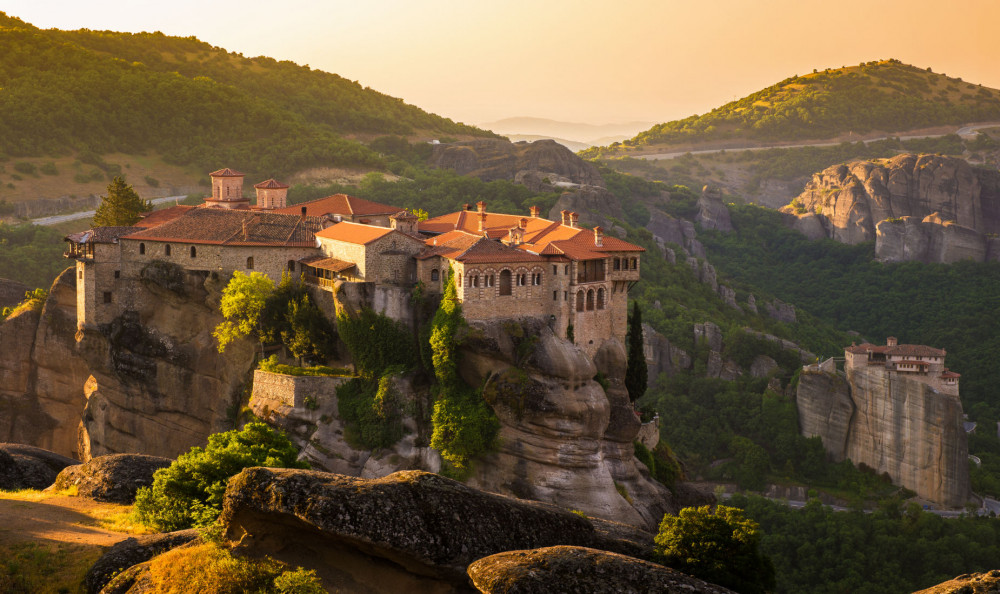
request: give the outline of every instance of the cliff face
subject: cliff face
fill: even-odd
[[[864,463],[879,473],[888,472],[894,482],[917,492],[918,496],[948,507],[961,507],[969,497],[968,454],[967,438],[962,425],[962,406],[958,398],[939,393],[925,383],[876,367],[849,370],[845,383],[843,376],[818,371],[803,373],[800,378],[797,401],[802,432],[807,436],[820,436],[827,450],[839,460],[846,458],[857,464]]]
[[[910,256],[915,259],[944,262],[968,257],[982,261],[986,258],[985,237],[1000,231],[1000,172],[974,168],[962,159],[934,155],[903,154],[886,160],[852,162],[833,166],[815,175],[795,201],[800,212],[795,226],[810,236],[823,235],[845,243],[854,244],[877,239],[882,221],[913,217],[916,221],[950,227],[930,231],[926,224],[919,233],[911,222],[906,225],[914,228],[905,233],[887,228],[879,240],[879,255],[891,259]],[[788,206],[784,211],[795,212],[795,208]]]

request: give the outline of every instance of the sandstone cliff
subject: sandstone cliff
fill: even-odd
[[[859,371],[854,369],[847,377],[815,370],[802,372],[797,393],[797,403],[802,435],[821,437],[825,447],[837,460],[850,459],[856,464],[864,463],[879,473],[887,472],[895,483],[913,490],[922,498],[950,507],[961,507],[969,498],[968,452],[967,439],[962,423],[962,406],[958,398],[939,393],[925,383],[876,367],[868,367]]]
[[[855,244],[878,238],[879,256],[888,259],[916,259],[925,261],[948,262],[969,258],[981,261],[987,258],[986,237],[1000,233],[1000,171],[972,167],[963,159],[934,155],[903,154],[886,160],[856,161],[831,167],[814,175],[801,194],[783,211],[798,215],[793,225],[809,237],[829,237],[845,243]],[[887,227],[879,232],[882,222],[904,220],[903,228]]]

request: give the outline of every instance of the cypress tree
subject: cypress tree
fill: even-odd
[[[644,394],[647,388],[648,376],[648,370],[644,355],[644,351],[641,312],[638,302],[633,302],[633,309],[628,321],[627,346],[627,365],[625,383],[631,401],[636,401]]]
[[[96,211],[93,221],[93,226],[131,226],[140,219],[140,214],[153,208],[151,203],[140,198],[131,185],[127,184],[123,176],[116,176],[107,188],[108,193],[103,198]]]

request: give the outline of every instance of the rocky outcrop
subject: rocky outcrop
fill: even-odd
[[[969,498],[968,450],[960,399],[938,392],[926,383],[875,365],[849,369],[846,379],[834,373],[804,370],[800,377],[797,402],[803,435],[821,437],[825,447],[837,460],[850,459],[856,464],[864,463],[878,473],[888,473],[895,483],[913,490],[922,498],[950,507],[962,507]]]
[[[645,228],[653,234],[655,240],[660,244],[673,243],[681,248],[686,258],[691,256],[705,258],[705,251],[703,246],[696,238],[696,231],[693,223],[684,219],[677,219],[656,208],[650,208],[650,219]]]
[[[961,575],[952,580],[912,593],[915,594],[991,594],[1000,591],[1000,570],[994,570],[987,572]]]
[[[795,306],[791,304],[785,303],[775,298],[773,301],[764,303],[765,310],[767,315],[772,318],[785,323],[795,323],[797,320],[795,310]]]
[[[172,459],[138,454],[115,454],[94,458],[84,463],[68,467],[62,470],[56,478],[51,488],[58,491],[76,487],[78,495],[87,497],[100,501],[125,504],[134,503],[136,492],[139,488],[152,485],[154,472],[171,464]]]
[[[689,354],[671,343],[665,336],[657,332],[648,324],[643,324],[644,353],[647,364],[647,375],[650,387],[654,384],[661,373],[672,376],[682,370],[690,369],[693,362]]]
[[[11,307],[16,305],[24,299],[25,293],[29,290],[27,286],[19,282],[7,279],[0,278],[0,310],[4,307]]]
[[[695,220],[705,229],[716,230],[728,232],[733,230],[728,209],[722,199],[722,193],[720,189],[716,187],[707,185],[703,187],[701,196],[699,197],[698,204],[699,209]]]
[[[220,520],[226,538],[238,546],[239,554],[268,555],[316,570],[328,588],[354,592],[451,591],[467,587],[466,567],[477,559],[505,551],[560,545],[583,546],[635,556],[647,556],[651,550],[651,535],[620,525],[592,521],[559,508],[483,492],[434,474],[415,471],[399,472],[380,479],[368,480],[314,471],[253,468],[244,470],[229,481]]]
[[[810,237],[825,236],[845,243],[854,244],[879,238],[880,256],[890,260],[909,259],[938,262],[950,262],[969,258],[981,261],[986,258],[986,237],[1000,233],[1000,171],[973,168],[963,159],[945,156],[904,154],[886,160],[856,161],[831,167],[814,175],[801,194],[784,211],[798,215],[799,220],[793,225]],[[879,226],[886,221],[890,222],[880,235]]]
[[[51,485],[55,480],[59,472],[70,466],[79,464],[76,460],[39,448],[20,444],[6,443],[0,443],[0,489],[7,490],[30,489],[43,489]]]
[[[965,260],[984,261],[989,259],[987,237],[974,229],[943,220],[936,212],[922,219],[910,216],[880,221],[876,227],[876,257],[884,261],[896,262],[905,261],[917,261],[927,263],[951,263]]]
[[[581,159],[568,149],[552,140],[541,140],[530,143],[524,142],[512,143],[503,139],[478,139],[434,145],[430,163],[435,167],[451,169],[462,175],[471,175],[487,181],[502,180],[514,181],[520,175],[523,182],[526,175],[540,176],[542,185],[555,187],[557,181],[564,178],[573,184],[604,187],[604,181],[594,165]],[[540,191],[541,186],[532,190]],[[549,182],[544,181],[549,176]]]
[[[130,537],[114,545],[101,556],[88,571],[84,579],[84,586],[89,594],[95,594],[102,591],[115,576],[127,569],[149,560],[155,556],[172,549],[189,543],[199,538],[199,534],[196,528],[174,532]],[[114,591],[127,591],[130,584],[117,584],[126,588]]]
[[[603,187],[591,186],[583,186],[572,191],[564,192],[549,211],[547,216],[551,220],[559,221],[563,210],[579,213],[579,222],[587,225],[609,227],[613,224],[609,217],[621,220],[625,219],[625,214],[617,198]]]
[[[485,385],[484,396],[501,421],[499,451],[479,461],[469,483],[485,490],[550,503],[582,511],[587,515],[655,528],[664,513],[677,509],[668,490],[648,477],[648,472],[634,458],[633,443],[641,426],[623,384],[625,365],[624,347],[614,339],[604,342],[592,361],[581,348],[557,337],[545,323],[534,318],[515,321],[472,322],[469,334],[462,345],[460,373],[469,385]],[[601,370],[608,385],[606,390],[593,378]]]
[[[658,564],[614,553],[582,547],[558,546],[531,550],[503,552],[481,559],[469,565],[468,572],[474,586],[481,592],[489,594],[547,594],[553,592],[599,592],[638,593],[651,592],[674,593],[727,593],[733,591],[703,581]]]
[[[110,323],[83,329],[78,351],[85,356],[90,375],[83,386],[86,399],[80,436],[80,454],[83,459],[113,453],[133,452],[173,458],[193,447],[204,445],[208,435],[233,428],[232,416],[250,379],[256,345],[246,338],[229,345],[224,354],[217,351],[212,331],[222,320],[217,305],[226,280],[205,272],[173,270],[158,270],[151,266],[131,289],[130,308]]]

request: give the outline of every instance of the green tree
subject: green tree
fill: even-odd
[[[131,226],[139,220],[142,213],[149,211],[152,207],[151,203],[139,197],[131,185],[126,183],[124,176],[116,176],[107,187],[107,195],[102,197],[102,201],[96,211],[93,221],[93,226]]]
[[[228,345],[236,339],[251,335],[255,335],[262,340],[262,316],[267,298],[276,290],[273,281],[263,273],[253,272],[248,276],[237,270],[223,291],[220,308],[225,320],[216,327],[212,334],[217,339],[219,352],[223,352]]]
[[[633,304],[633,310],[628,321],[627,343],[628,349],[625,383],[631,401],[636,401],[644,395],[648,386],[648,371],[644,353],[641,311],[637,300]]]
[[[655,541],[655,553],[659,561],[665,565],[713,583],[733,589],[744,594],[754,594],[772,591],[775,586],[775,572],[771,561],[759,551],[761,532],[757,523],[745,517],[741,509],[719,505],[713,510],[708,506],[683,508],[677,516],[668,514],[663,517]]]
[[[256,466],[288,468],[308,468],[308,464],[297,460],[298,451],[285,435],[261,422],[248,423],[242,430],[234,430],[209,436],[206,448],[195,447],[180,457],[168,467],[155,472],[153,486],[140,488],[137,493],[134,512],[139,521],[160,531],[171,531],[214,523],[220,512],[228,479],[245,468]]]
[[[288,303],[287,310],[288,330],[282,332],[282,341],[294,357],[311,362],[324,362],[335,354],[333,339],[335,332],[333,326],[316,304],[312,300],[306,292],[299,298]]]

